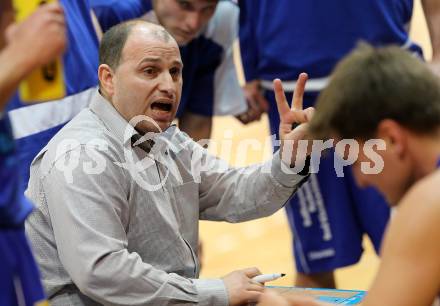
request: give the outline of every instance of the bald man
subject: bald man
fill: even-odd
[[[198,279],[200,268],[197,252],[199,219],[234,222],[250,220],[270,215],[282,207],[307,176],[303,171],[298,174],[289,167],[305,164],[305,156],[295,159],[298,140],[306,138],[306,126],[313,113],[312,109],[302,110],[300,94],[294,101],[295,111],[289,108],[286,101],[280,103],[281,150],[266,163],[242,169],[231,168],[210,154],[172,124],[180,101],[182,89],[182,64],[178,44],[162,27],[142,21],[132,21],[112,28],[104,34],[100,49],[100,64],[98,72],[100,87],[89,108],[85,109],[54,137],[32,163],[28,194],[37,204],[37,211],[31,215],[26,227],[43,274],[43,282],[53,305],[240,305],[248,301],[257,301],[263,286],[250,280],[260,272],[255,268],[236,271],[217,279]],[[304,73],[299,80],[298,94],[304,88],[306,77]],[[298,127],[292,131],[293,123],[299,123]],[[280,84],[276,82],[276,88],[281,91]]]

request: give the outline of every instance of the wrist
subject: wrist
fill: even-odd
[[[271,171],[272,176],[276,182],[285,187],[290,188],[295,188],[299,187],[306,181],[309,176],[309,169],[305,169],[305,161],[303,165],[298,165],[298,169],[292,168],[290,163],[286,163],[281,160],[280,152],[276,152],[272,158]]]

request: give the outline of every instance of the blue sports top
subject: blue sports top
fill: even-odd
[[[16,93],[8,106],[9,116],[13,129],[13,134],[16,141],[16,152],[22,178],[22,188],[26,188],[29,177],[29,168],[32,160],[62,126],[69,121],[78,113],[87,106],[91,98],[92,90],[86,90],[97,86],[98,50],[98,40],[92,23],[90,6],[87,0],[59,0],[63,7],[66,19],[68,40],[67,49],[63,57],[65,83],[67,96],[62,99],[45,103],[23,103]]]
[[[374,45],[396,44],[421,54],[422,50],[409,39],[408,30],[413,8],[413,0],[335,0],[331,1],[321,0],[302,1],[298,0],[279,0],[275,1],[267,0],[240,0],[240,42],[243,63],[247,80],[259,79],[271,81],[275,78],[280,78],[284,80],[295,80],[300,72],[308,72],[310,80],[326,78],[331,72],[336,63],[362,40]],[[323,89],[318,86],[317,90]]]
[[[25,197],[21,188],[19,171],[17,171],[19,163],[15,155],[15,147],[11,129],[7,115],[5,115],[0,120],[0,179],[1,183],[0,190],[0,228],[22,226],[26,218],[32,210],[33,206],[29,200]]]

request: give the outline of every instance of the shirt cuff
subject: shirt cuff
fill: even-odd
[[[220,279],[194,279],[192,280],[196,287],[198,294],[198,305],[203,306],[213,305],[214,306],[229,306],[229,301],[228,294],[224,282]]]
[[[277,151],[273,156],[271,168],[271,173],[274,179],[280,184],[286,187],[291,187],[289,188],[297,187],[304,183],[307,179],[309,175],[301,175],[295,172],[288,164],[281,160],[280,151]]]

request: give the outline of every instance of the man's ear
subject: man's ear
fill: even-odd
[[[401,159],[404,155],[407,142],[407,133],[404,127],[394,120],[390,119],[384,119],[378,124],[377,133],[377,137],[385,141],[387,146],[387,151],[397,154]]]
[[[110,66],[106,64],[101,64],[98,68],[98,76],[100,85],[103,92],[111,98],[113,96],[114,92],[114,73]]]

